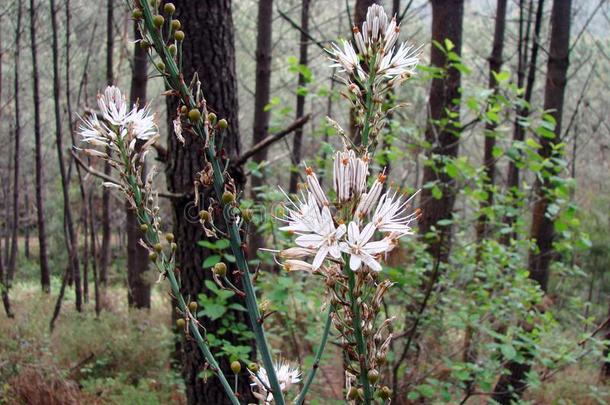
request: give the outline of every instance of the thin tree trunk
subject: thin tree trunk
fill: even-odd
[[[442,193],[440,198],[433,197],[431,188],[424,188],[421,193],[420,203],[423,213],[420,223],[420,233],[425,236],[434,227],[438,228],[436,239],[429,241],[428,250],[434,257],[443,262],[448,260],[451,244],[451,226],[439,226],[438,221],[451,218],[457,189],[444,169],[444,159],[458,157],[460,129],[459,117],[460,109],[460,72],[453,68],[448,68],[447,73],[443,78],[436,78],[432,80],[429,97],[429,118],[426,133],[426,140],[433,146],[428,156],[435,161],[434,167],[428,165],[424,166],[423,184],[435,182]],[[464,0],[432,0],[432,40],[443,44],[447,38],[454,44],[453,52],[461,55],[462,37],[462,25],[464,6]],[[445,53],[433,45],[431,51],[431,65],[437,67],[447,67],[448,61]],[[447,125],[438,125],[440,120],[447,120]],[[448,113],[456,115],[453,119]]]
[[[47,293],[50,293],[50,271],[48,261],[44,207],[43,159],[42,142],[40,102],[38,65],[37,60],[36,23],[36,7],[35,0],[30,0],[30,32],[31,42],[32,64],[33,97],[34,107],[34,124],[35,146],[35,168],[36,190],[37,222],[39,246],[39,256],[41,275],[41,280],[42,290]],[[16,47],[20,47],[17,42]]]
[[[59,52],[58,37],[57,14],[55,0],[50,0],[52,35],[53,69],[53,87],[55,118],[56,144],[57,150],[61,183],[62,184],[65,231],[65,237],[69,257],[70,273],[75,289],[75,304],[78,312],[82,312],[82,290],[80,268],[77,252],[78,244],[74,228],[70,204],[69,183],[67,177],[65,163],[63,153],[63,138],[61,120],[60,91]]]
[[[545,88],[544,109],[556,120],[555,138],[539,137],[539,142],[542,147],[540,153],[541,157],[546,160],[550,158],[555,154],[553,146],[561,142],[561,135],[562,117],[569,62],[571,0],[554,0],[551,18],[551,35],[550,52],[547,64],[547,75]],[[534,190],[537,197],[533,210],[531,230],[531,238],[535,240],[538,250],[530,252],[529,265],[530,277],[539,283],[543,290],[547,292],[549,275],[549,267],[552,257],[552,245],[554,234],[554,227],[553,220],[545,214],[551,201],[548,191],[553,187],[550,177],[558,173],[552,172],[537,178]]]
[[[0,294],[3,304],[4,309],[7,316],[8,317],[13,319],[14,315],[11,309],[10,300],[7,287],[6,274],[5,272],[2,254],[2,250],[0,247]],[[4,53],[0,52],[0,83],[2,83],[2,64],[3,60],[2,57]],[[2,40],[2,33],[0,29],[0,48],[1,50],[3,45]],[[2,86],[0,86],[0,106],[2,99]],[[0,15],[0,26],[2,26],[2,15]],[[0,108],[0,120],[1,118],[2,108]]]
[[[253,133],[252,144],[254,145],[261,141],[268,135],[270,112],[266,108],[270,100],[270,90],[272,59],[272,32],[273,10],[273,0],[261,0],[258,4],[258,25],[256,56],[256,80],[255,89],[254,112]],[[250,258],[255,259],[257,256],[258,249],[262,247],[264,243],[263,235],[257,229],[252,229],[249,242],[249,250]],[[251,177],[251,196],[256,202],[257,198],[257,188],[264,184],[264,178],[252,175]],[[267,148],[263,148],[253,156],[253,162],[260,163],[267,159]]]
[[[111,234],[110,217],[110,191],[106,187],[102,191],[103,195],[102,200],[102,243],[100,255],[100,281],[102,286],[106,287],[108,280],[108,270],[110,255]],[[114,81],[113,70],[113,59],[114,43],[113,24],[114,18],[113,14],[114,4],[114,0],[107,0],[107,26],[106,49],[106,81],[107,85],[112,85]],[[104,164],[104,172],[107,176],[111,174],[111,166],[107,163]],[[109,153],[111,152],[108,148],[105,152]]]
[[[298,182],[300,178],[299,167],[301,160],[303,132],[303,127],[299,127],[294,133],[292,155],[292,165],[295,166],[291,172],[290,178],[289,189],[289,193],[296,193]],[[308,39],[307,34],[309,31],[309,11],[311,0],[302,0],[301,5],[301,27],[299,53],[299,65],[307,66],[308,62]],[[304,115],[306,97],[304,93],[298,91],[307,84],[306,78],[303,74],[299,73],[298,82],[296,106],[296,117],[298,118]]]
[[[19,45],[15,46],[14,63],[15,70],[14,77],[14,96],[15,118],[14,138],[13,159],[14,157],[13,170],[14,179],[13,186],[13,214],[11,224],[11,228],[12,232],[10,256],[8,262],[8,275],[7,279],[9,287],[11,285],[15,274],[18,252],[19,207],[19,198],[20,194],[19,189],[20,149],[21,131],[20,112],[20,52]],[[18,0],[16,39],[22,35],[22,28],[21,23],[22,17],[22,1]]]
[[[527,81],[525,87],[524,99],[528,105],[531,101],[535,82],[540,36],[542,21],[544,4],[544,0],[538,1],[534,26],[534,37],[532,41],[531,58],[528,57],[529,27],[530,22],[528,20],[528,26],[526,30],[526,36],[523,44],[519,40],[520,51],[523,52],[523,63],[520,64],[518,80],[523,81],[524,70],[529,61]],[[520,123],[520,119],[524,119],[528,117],[530,108],[524,107],[518,109],[514,127],[513,142],[522,142],[524,138],[524,127]],[[507,180],[507,187],[510,189],[518,190],[520,181],[519,169],[514,161],[509,161]],[[533,6],[532,2],[530,2],[530,14]],[[518,82],[519,88],[523,85]],[[511,219],[508,223],[512,223]],[[522,15],[522,8],[520,12]]]
[[[542,146],[540,154],[543,159],[551,158],[553,154],[552,144],[560,142],[562,114],[569,62],[569,49],[571,9],[571,0],[554,0],[551,16],[551,36],[550,51],[548,60],[544,102],[544,109],[554,116],[556,123],[555,132],[556,136],[553,140],[543,137],[539,137],[539,142]],[[543,181],[537,180],[534,189],[536,200],[533,209],[531,231],[531,238],[536,241],[537,250],[530,252],[528,267],[532,279],[538,282],[543,291],[547,292],[549,275],[549,267],[552,256],[553,226],[553,220],[545,215],[550,201],[548,191],[552,186],[550,177],[558,174],[554,173],[543,174]],[[493,399],[502,404],[508,404],[521,397],[526,388],[526,375],[531,370],[531,365],[527,360],[523,363],[511,362],[506,366],[510,373],[502,376],[495,387]],[[524,358],[529,358],[528,354],[524,352]]]
[[[188,83],[196,71],[202,84],[202,91],[206,98],[208,108],[216,113],[218,117],[227,119],[229,126],[225,133],[222,155],[230,159],[239,156],[240,146],[238,120],[238,104],[235,65],[234,30],[230,0],[203,1],[197,0],[180,0],[174,2],[177,9],[175,17],[181,21],[184,27],[188,27],[183,45],[183,68],[185,79]],[[180,270],[181,290],[184,295],[194,300],[201,294],[211,294],[205,285],[205,280],[211,280],[211,272],[201,268],[202,262],[211,252],[198,246],[197,242],[207,239],[198,221],[185,217],[191,213],[196,216],[200,207],[192,208],[192,196],[171,200],[174,214],[174,234],[178,249],[176,253],[176,265]],[[174,99],[168,99],[169,130],[166,172],[168,187],[171,192],[187,195],[193,193],[193,181],[197,173],[204,167],[203,146],[200,140],[192,136],[186,136],[185,145],[181,144],[173,134],[171,121],[175,116],[177,106]],[[180,343],[182,354],[182,373],[185,383],[188,404],[212,404],[223,405],[229,403],[220,384],[217,379],[208,379],[207,383],[199,376],[205,363],[200,351],[191,339],[184,339],[184,333],[180,331]],[[256,402],[249,389],[248,373],[244,367],[239,375],[238,394],[243,403]],[[224,316],[232,318],[235,331],[248,326],[244,312],[231,310]],[[253,341],[228,331],[221,337],[231,344],[248,345],[254,350]],[[206,331],[217,336],[221,322],[205,319]],[[238,190],[242,190],[244,183],[243,173],[234,171],[232,175]],[[211,188],[206,188],[198,200],[205,205],[211,197],[215,197]],[[220,366],[226,375],[232,375],[227,356],[220,359]],[[220,212],[215,223],[223,223]],[[229,268],[228,274],[233,274],[233,269]]]
[[[29,191],[29,187],[27,181],[25,187],[25,202],[24,200],[26,211],[27,221],[24,225],[24,254],[26,259],[30,260],[30,225],[31,227],[30,220],[30,208]]]
[[[499,73],[502,67],[504,38],[506,18],[507,0],[497,0],[496,18],[492,51],[489,60],[489,74],[488,79],[489,87],[496,95],[498,84],[493,73]],[[483,209],[493,206],[496,168],[495,159],[493,155],[493,151],[496,143],[496,123],[491,122],[486,124],[485,129],[484,159],[483,164],[485,173],[483,186],[488,194],[487,198],[481,205]],[[488,227],[488,219],[487,215],[483,214],[479,216],[477,224],[477,239],[479,242],[487,237]]]
[[[148,252],[139,242],[143,235],[139,227],[137,216],[131,207],[127,202],[126,207],[127,259],[128,303],[130,307],[141,308],[150,308],[151,300],[151,287],[149,282],[143,277],[148,268]],[[136,44],[134,47],[133,66],[131,85],[130,104],[138,103],[143,106],[146,102],[147,78],[147,56],[146,51]],[[134,24],[134,35],[136,40],[141,39],[141,35],[135,23]],[[143,166],[142,175],[144,178],[146,169]],[[138,150],[140,145],[135,145]]]
[[[99,278],[97,263],[96,256],[97,258],[96,240],[95,238],[96,232],[94,224],[93,207],[93,191],[89,190],[87,197],[87,201],[89,220],[90,241],[92,273],[93,277],[94,289],[95,311],[97,316],[99,316],[101,309],[99,286],[100,283]]]

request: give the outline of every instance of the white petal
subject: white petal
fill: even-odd
[[[350,258],[350,269],[354,271],[357,271],[361,266],[362,260],[360,256],[358,255],[354,255],[353,253]]]
[[[322,236],[315,234],[305,234],[307,235],[302,235],[296,238],[295,241],[296,244],[302,247],[314,249],[317,249],[322,242],[323,240]]]
[[[382,268],[379,262],[374,259],[371,255],[366,254],[361,256],[365,264],[372,270],[378,272],[382,270]]]
[[[319,248],[319,249],[316,255],[312,264],[313,270],[317,270],[321,265],[326,257],[328,253],[329,248],[325,245],[324,245]]]
[[[353,243],[355,243],[359,238],[360,233],[358,227],[358,225],[354,222],[350,222],[348,226],[348,240]]]

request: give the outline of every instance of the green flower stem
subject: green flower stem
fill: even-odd
[[[126,177],[134,197],[134,201],[136,205],[137,214],[140,225],[145,224],[148,230],[145,236],[150,246],[153,246],[159,242],[159,235],[153,229],[151,219],[144,209],[142,203],[142,191],[133,172],[131,170],[131,165],[129,161],[129,154],[125,147],[122,138],[118,137],[117,145],[122,159],[127,169]],[[239,401],[202,336],[194,319],[187,319],[190,332],[197,343],[212,371],[216,373],[229,399],[233,405],[240,405]],[[186,314],[188,310],[187,305],[182,294],[180,292],[180,288],[174,272],[174,267],[172,262],[166,258],[165,254],[162,254],[160,260],[163,271],[169,280],[172,292],[178,302],[178,306],[181,311]]]
[[[322,355],[323,355],[328,338],[330,330],[332,317],[331,316],[334,310],[334,309],[331,305],[328,310],[326,321],[321,340],[317,350],[315,354],[314,361],[312,368],[308,374],[305,380],[304,385],[301,391],[295,401],[295,405],[300,405],[304,402],[305,398],[314,379],[317,371],[319,367],[319,363]]]
[[[367,151],[369,147],[369,138],[371,129],[370,122],[372,118],[373,110],[372,106],[373,104],[372,90],[375,77],[373,69],[369,68],[370,72],[371,71],[369,79],[366,83],[366,97],[365,101],[366,105],[366,111],[361,139],[361,143],[365,148]],[[370,67],[374,67],[376,61],[374,56],[373,59],[369,64]]]
[[[347,268],[348,277],[349,295],[350,302],[353,314],[353,322],[357,353],[359,358],[360,372],[360,379],[364,394],[364,404],[367,405],[371,404],[372,396],[371,388],[367,376],[368,371],[367,360],[367,353],[366,344],[362,332],[362,323],[360,313],[360,307],[357,299],[354,295],[355,285],[355,274],[351,269]]]
[[[237,225],[229,216],[225,216],[226,225],[229,232],[231,248],[236,260],[237,266],[241,273],[244,287],[246,306],[258,349],[270,383],[270,387],[276,404],[281,405],[285,404],[281,388],[277,377],[264,331],[256,297],[255,290],[251,280],[247,262],[242,248],[242,244]],[[198,108],[196,101],[187,87],[175,62],[161,36],[160,32],[154,26],[152,22],[153,17],[148,1],[141,1],[144,21],[147,33],[151,38],[156,51],[166,66],[166,80],[173,89],[179,92],[183,102],[189,108]],[[195,131],[202,141],[207,143],[206,155],[213,168],[213,180],[215,193],[220,198],[224,192],[225,184],[223,170],[217,157],[213,140],[208,140],[209,134],[206,126],[201,120],[194,125]]]

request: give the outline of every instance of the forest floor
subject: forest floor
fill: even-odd
[[[93,301],[88,302],[83,313],[75,312],[73,292],[68,292],[54,331],[49,332],[49,324],[58,289],[55,279],[51,296],[41,293],[37,282],[17,283],[10,291],[16,317],[12,320],[0,315],[0,404],[137,404],[185,404],[184,389],[180,376],[171,367],[173,345],[169,299],[161,288],[153,288],[152,307],[150,311],[128,310],[125,287],[119,286],[108,287],[103,297],[103,311],[96,319]],[[533,404],[574,404],[583,405],[608,403],[607,388],[600,386],[600,396],[592,395],[588,387],[597,376],[593,365],[575,366],[561,371],[550,381],[527,392],[526,399]],[[319,399],[311,404],[325,405],[342,404],[343,381],[341,353],[336,345],[330,344],[325,359],[332,359],[321,365],[312,392],[313,396]],[[489,400],[486,396],[473,396],[467,404],[484,404]]]

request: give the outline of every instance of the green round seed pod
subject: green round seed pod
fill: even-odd
[[[153,18],[153,25],[157,28],[161,28],[163,25],[165,21],[164,17],[160,15],[155,15]]]
[[[144,40],[143,40],[139,42],[139,45],[142,49],[147,50],[151,47],[151,45],[148,41]]]
[[[358,397],[358,391],[356,387],[351,387],[348,392],[347,395],[347,399],[350,400],[356,400]]]
[[[156,252],[159,253],[163,250],[163,248],[161,244],[162,243],[158,243],[153,246],[155,247],[153,247]]]
[[[215,113],[211,112],[208,115],[208,121],[212,124],[214,124],[216,121],[217,117]]]
[[[225,191],[222,196],[222,200],[223,204],[229,204],[235,201],[235,196],[232,192],[228,191]]]
[[[374,384],[378,382],[380,377],[378,370],[372,369],[368,371],[367,376],[368,381],[372,384]]]
[[[187,107],[183,105],[183,106],[180,107],[180,112],[181,114],[186,115],[188,111]]]
[[[191,312],[195,312],[197,310],[198,306],[197,302],[193,301],[191,301],[188,305],[188,307]]]
[[[220,119],[218,123],[218,127],[223,130],[228,128],[228,123],[226,119]]]
[[[261,368],[260,367],[257,363],[251,363],[249,364],[248,365],[248,369],[253,372],[259,372],[257,371]]]
[[[238,361],[233,361],[230,366],[234,374],[236,374],[240,373],[241,369],[241,363]]]
[[[224,262],[220,262],[213,266],[213,271],[217,276],[222,277],[226,276],[227,271],[227,267],[225,263]]]
[[[182,329],[184,328],[186,324],[186,320],[184,318],[180,318],[176,320],[176,327],[180,329]]]
[[[243,219],[247,222],[251,222],[251,221],[253,217],[253,211],[250,209],[245,209],[241,211]]]
[[[138,20],[142,19],[143,15],[143,13],[141,9],[137,8],[135,8],[132,13],[132,16],[134,20]]]
[[[168,233],[165,235],[165,239],[169,242],[173,242],[175,238],[173,233]]]
[[[210,221],[211,217],[211,213],[210,215],[209,211],[203,210],[199,212],[199,217],[202,221],[206,222]]]
[[[171,44],[170,46],[169,44],[168,50],[171,56],[175,56],[177,52],[177,48],[175,44]]]
[[[171,243],[170,246],[170,247],[173,253],[174,252],[177,250],[177,246],[179,246],[175,243]]]
[[[164,12],[169,15],[173,15],[175,13],[176,9],[174,4],[172,3],[166,3],[164,6]]]
[[[201,118],[201,113],[199,109],[195,108],[194,108],[190,110],[188,114],[190,121],[194,123],[199,122],[199,121]]]
[[[140,227],[141,232],[147,232],[148,230],[148,225],[146,224],[141,224]]]
[[[153,252],[150,252],[149,255],[149,260],[150,262],[154,262],[156,261],[158,257],[157,253]]]
[[[175,31],[179,30],[181,28],[181,24],[179,20],[172,20],[171,25],[172,30]]]
[[[387,400],[391,398],[393,392],[392,391],[388,386],[383,386],[379,391],[379,397],[385,400]]]
[[[176,30],[174,34],[174,39],[178,41],[183,41],[185,37],[185,33],[184,32],[180,30]]]
[[[161,72],[165,72],[165,68],[166,68],[165,64],[162,62],[158,62],[156,66],[157,66],[157,69]]]

